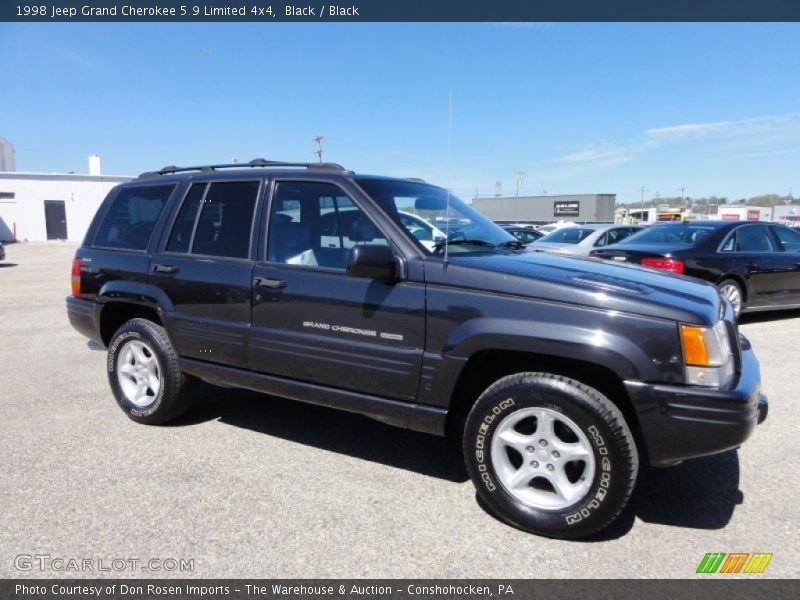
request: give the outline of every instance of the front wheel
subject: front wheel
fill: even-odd
[[[464,435],[464,454],[470,475],[480,497],[499,518],[526,531],[557,538],[572,539],[588,536],[601,530],[615,520],[625,506],[632,492],[638,469],[638,456],[632,435],[619,409],[597,390],[565,377],[546,373],[521,373],[502,378],[486,390],[477,401],[467,418]]]

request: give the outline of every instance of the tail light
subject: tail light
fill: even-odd
[[[73,260],[71,274],[71,287],[72,295],[77,298],[81,298],[81,269],[82,263],[81,258],[75,257]]]
[[[675,273],[682,274],[684,273],[684,261],[672,258],[643,258],[640,264],[644,266],[664,270]]]

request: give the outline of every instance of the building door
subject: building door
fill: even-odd
[[[65,208],[65,201],[57,200],[45,200],[44,203],[46,223],[46,232],[48,240],[58,239],[59,240],[67,240],[67,230]]]

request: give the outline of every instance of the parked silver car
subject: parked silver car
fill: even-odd
[[[561,227],[532,243],[529,247],[534,250],[565,254],[586,256],[594,249],[619,242],[642,228],[642,226],[622,224],[586,224]]]

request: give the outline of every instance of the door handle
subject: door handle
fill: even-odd
[[[170,274],[174,274],[179,271],[179,267],[170,265],[158,264],[153,264],[153,271],[156,273]]]
[[[278,279],[261,277],[254,277],[254,286],[273,288],[271,289],[281,289],[286,287],[286,281]]]

